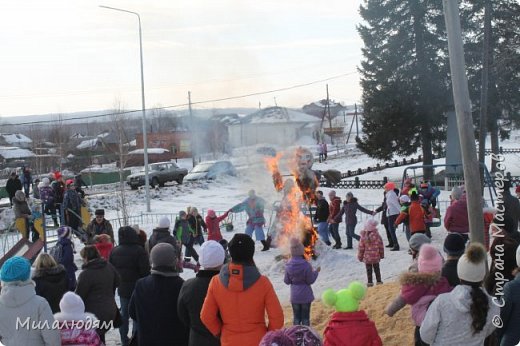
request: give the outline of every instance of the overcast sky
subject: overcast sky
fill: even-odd
[[[0,116],[37,114],[109,109],[119,102],[127,109],[140,109],[140,79],[137,17],[129,14],[102,9],[99,4],[140,12],[142,21],[146,107],[177,105],[187,101],[187,92],[191,89],[193,102],[284,88],[349,73],[350,75],[328,81],[331,98],[348,103],[359,101],[361,93],[356,69],[360,61],[362,43],[355,29],[360,20],[358,10],[361,0],[226,0],[21,0],[0,2]],[[278,105],[294,107],[325,97],[325,81],[310,86],[271,94],[196,106],[202,108],[242,106],[246,107],[271,106],[276,101]]]

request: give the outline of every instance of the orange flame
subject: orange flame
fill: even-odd
[[[279,170],[279,161],[283,154],[279,153],[275,157],[265,159],[267,168],[273,177],[273,181],[276,191],[284,191],[284,197],[281,203],[277,216],[278,224],[276,225],[277,231],[276,241],[279,247],[289,249],[290,238],[297,238],[305,245],[305,257],[309,259],[315,256],[314,246],[318,238],[316,229],[313,226],[311,218],[304,215],[301,211],[303,205],[310,206],[314,199],[315,191],[312,187],[317,187],[317,179],[314,185],[309,183],[301,184],[302,178],[298,176],[298,169],[292,169],[294,178],[289,178],[284,182]]]
[[[283,179],[281,174],[279,170],[279,162],[282,156],[282,153],[278,152],[275,157],[269,158],[265,158],[264,160],[266,164],[268,169],[272,175],[273,179],[273,182],[275,187],[278,192],[282,190],[283,188]]]

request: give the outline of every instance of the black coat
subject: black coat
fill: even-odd
[[[189,339],[189,346],[216,346],[220,345],[220,340],[212,335],[211,333],[200,320],[200,314],[207,292],[212,277],[219,274],[219,271],[210,271],[202,270],[197,273],[196,277],[188,280],[184,283],[179,294],[178,305],[178,314],[179,318],[183,324],[190,328]]]
[[[106,322],[113,321],[116,315],[117,306],[115,300],[115,291],[119,284],[119,276],[113,266],[100,257],[90,261],[82,267],[83,271],[79,275],[76,289],[76,293],[81,297],[85,305],[85,311],[92,313],[101,321]]]
[[[46,299],[50,306],[53,314],[60,311],[59,303],[64,293],[68,292],[69,284],[67,274],[64,267],[61,265],[56,266],[56,267],[35,271],[32,278],[36,285],[35,290],[36,294]]]
[[[17,190],[22,190],[22,184],[19,178],[17,177],[14,179],[8,179],[5,187],[7,194],[8,192],[9,197],[13,198]]]
[[[327,220],[329,216],[329,205],[325,198],[322,198],[317,200],[317,204],[316,213],[314,217],[315,221],[318,222],[327,222]]]
[[[154,246],[158,243],[168,243],[175,247],[176,248],[178,247],[177,242],[177,241],[171,234],[168,228],[157,228],[153,230],[152,234],[149,239],[147,249],[149,253],[150,253],[153,247]]]
[[[177,304],[179,293],[184,282],[179,276],[171,276],[167,277],[159,274],[152,274],[137,281],[134,292],[130,300],[129,307],[129,313],[130,317],[138,322],[138,330],[137,332],[139,345],[154,346],[188,346],[189,330],[179,319],[177,312]]]
[[[188,222],[190,226],[195,232],[195,236],[198,236],[203,235],[203,231],[206,231],[207,227],[201,215],[197,215],[197,216],[190,215],[188,218]]]
[[[130,227],[121,227],[118,232],[119,246],[115,247],[110,254],[109,261],[114,267],[119,274],[121,280],[118,290],[119,296],[129,299],[131,297],[136,281],[141,278],[150,274],[150,267],[148,255],[143,247],[139,243],[139,239],[135,230]]]
[[[457,270],[458,258],[457,260],[449,259],[444,264],[442,268],[441,275],[447,279],[450,285],[450,286],[454,287],[460,284],[460,280],[458,276]]]

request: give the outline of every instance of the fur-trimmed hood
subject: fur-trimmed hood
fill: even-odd
[[[440,281],[441,277],[441,272],[435,273],[413,272],[406,272],[400,275],[399,281],[401,285],[425,285],[432,286],[436,284]]]

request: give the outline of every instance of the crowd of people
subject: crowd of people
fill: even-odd
[[[332,189],[327,202],[322,191],[317,191],[316,210],[313,216],[320,239],[335,250],[341,249],[340,224],[345,224],[346,250],[355,250],[353,240],[358,241],[355,256],[365,267],[367,279],[366,284],[354,281],[337,291],[328,288],[321,296],[322,302],[334,309],[322,336],[312,329],[311,307],[315,299],[312,287],[322,270],[307,259],[302,239],[290,238],[283,282],[289,286],[293,327],[284,328],[284,313],[270,279],[261,274],[254,261],[255,247],[254,237],[263,244],[262,251],[269,249],[264,231],[264,200],[251,189],[246,199],[219,216],[212,210],[208,210],[205,219],[194,206],[180,211],[172,227],[170,218],[161,218],[149,237],[138,225],[120,227],[117,232],[117,247],[113,230],[102,209],[96,210],[95,217],[87,227],[88,238],[79,253],[83,262],[79,274],[74,258],[73,227],[65,224],[59,226],[57,250],[39,254],[31,271],[31,263],[24,258],[15,256],[5,262],[0,271],[0,338],[5,345],[103,345],[109,328],[118,328],[122,345],[382,345],[376,325],[359,306],[369,287],[381,284],[385,246],[374,217],[379,211],[390,251],[401,251],[396,232],[399,225],[403,225],[411,258],[410,265],[399,278],[400,292],[383,310],[390,318],[407,305],[411,307],[415,345],[514,345],[519,342],[520,236],[518,225],[520,202],[510,194],[510,184],[504,190],[504,214],[483,207],[483,216],[489,227],[482,230],[487,239],[484,246],[470,241],[465,188],[455,187],[450,194],[451,203],[444,217],[445,233],[442,250],[432,244],[430,227],[436,212],[436,201],[439,191],[426,182],[414,187],[409,180],[401,191],[391,182],[385,185],[384,198],[380,207],[372,211],[363,207],[350,191],[343,202]],[[235,234],[229,243],[222,237],[219,224],[231,214],[244,211],[248,216],[245,232]],[[17,317],[37,321],[59,321],[59,328],[16,328]],[[357,236],[357,211],[371,215]],[[187,268],[197,272],[194,278],[184,281],[180,275]],[[48,193],[48,183],[43,179],[39,197]],[[502,328],[496,328],[497,315],[503,322]],[[72,184],[67,191],[76,191]],[[62,197],[70,199],[65,191]]]

